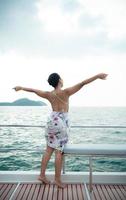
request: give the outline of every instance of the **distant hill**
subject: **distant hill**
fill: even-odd
[[[21,98],[23,99],[19,99],[13,102],[0,102],[0,106],[46,106],[46,104],[45,103],[41,101],[37,101],[31,100],[27,98]]]

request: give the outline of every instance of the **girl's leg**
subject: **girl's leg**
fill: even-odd
[[[38,179],[39,180],[47,184],[49,183],[49,182],[46,177],[45,174],[46,169],[47,167],[48,161],[49,161],[54,150],[54,149],[48,146],[47,147],[47,148],[43,156],[41,164],[41,171],[39,176]]]
[[[61,172],[62,168],[63,156],[62,152],[58,150],[55,150],[55,184],[60,187],[63,188],[66,186],[66,185],[61,182]]]

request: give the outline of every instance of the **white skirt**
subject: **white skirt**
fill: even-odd
[[[53,111],[49,117],[48,118],[45,130],[45,134],[47,145],[48,146],[55,149],[60,150],[62,152],[64,148],[64,146],[68,141],[69,126],[68,113],[63,112],[59,112]]]

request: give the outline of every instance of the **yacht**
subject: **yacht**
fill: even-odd
[[[95,172],[93,169],[93,162],[94,158],[102,157],[111,158],[126,158],[126,144],[87,144],[67,144],[64,149],[64,159],[62,173],[62,181],[67,184],[65,188],[60,188],[56,186],[53,182],[54,178],[54,172],[47,172],[47,177],[51,180],[51,184],[44,184],[37,179],[39,174],[39,171],[0,171],[0,200],[61,200],[126,200],[126,172]],[[72,172],[66,171],[65,166],[65,158],[72,155],[76,157],[83,156],[89,159],[89,172],[82,172],[80,171],[76,172]],[[126,128],[126,126],[74,126],[71,128]],[[0,154],[5,153],[11,151],[26,151],[27,149],[19,148],[18,149],[12,148],[6,149],[8,148],[0,148]],[[44,128],[44,126],[39,126],[17,125],[0,125],[0,127],[39,127]],[[36,149],[36,151],[41,151],[40,149]],[[28,150],[32,151],[32,149],[28,149]]]

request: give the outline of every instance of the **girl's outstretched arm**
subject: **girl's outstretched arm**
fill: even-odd
[[[96,80],[96,79],[100,79],[105,80],[108,74],[103,73],[99,73],[101,74],[98,74],[81,82],[71,87],[65,89],[65,93],[66,92],[68,96],[70,96],[79,91],[83,86],[92,82]]]
[[[36,94],[41,97],[45,98],[49,98],[48,97],[49,92],[45,91],[42,91],[37,89],[29,88],[18,86],[17,86],[13,88],[15,91],[21,91],[22,90],[23,91],[32,92]]]

